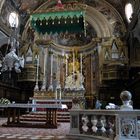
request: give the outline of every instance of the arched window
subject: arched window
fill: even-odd
[[[127,3],[125,7],[125,14],[128,21],[129,22],[131,22],[131,17],[133,13],[133,7],[131,3]]]
[[[16,12],[12,12],[11,14],[10,12],[9,19],[9,23],[11,27],[16,27],[17,29],[19,22],[18,14]]]

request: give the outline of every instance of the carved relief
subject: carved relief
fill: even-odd
[[[122,127],[121,131],[121,135],[123,136],[130,137],[134,137],[136,134],[135,126],[136,128],[135,123],[134,119],[129,118],[131,119],[127,118],[129,119],[123,118],[121,121],[121,129]]]

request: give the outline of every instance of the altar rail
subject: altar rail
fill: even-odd
[[[28,104],[30,103],[24,104],[19,104],[21,103],[17,104],[19,103],[13,104],[15,103],[11,104],[0,104],[0,108],[58,108],[56,109],[61,108],[62,108],[62,104]]]
[[[115,110],[70,110],[70,132],[68,136],[71,137],[72,137],[89,140],[91,139],[98,140],[96,139],[100,140],[104,139],[105,140],[139,140],[138,135],[138,116],[140,116],[140,110],[127,111]]]
[[[57,128],[57,110],[61,108],[62,108],[62,104],[19,104],[15,103],[17,104],[5,104],[7,105],[0,104],[0,108],[5,108],[7,113],[7,123],[4,123],[3,126],[18,127],[32,127],[49,128]],[[35,110],[38,108],[44,108],[46,112],[45,122],[44,124],[34,123],[34,126],[31,122],[30,124],[25,122],[20,121],[20,115],[21,111],[23,108],[27,109],[31,108]]]

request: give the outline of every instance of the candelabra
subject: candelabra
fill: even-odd
[[[39,75],[39,56],[40,55],[36,56],[36,83],[34,89],[34,91],[39,91],[38,81]]]

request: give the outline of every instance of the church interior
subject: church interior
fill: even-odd
[[[9,101],[10,103],[39,104],[48,104],[61,103],[65,105],[64,108],[66,114],[72,107],[74,102],[80,101],[80,107],[86,110],[97,109],[96,100],[99,100],[101,104],[100,109],[106,109],[107,104],[112,103],[118,106],[122,104],[120,97],[120,93],[123,91],[129,91],[132,95],[132,100],[133,108],[138,109],[140,108],[140,33],[140,0],[54,0],[0,0],[0,75],[0,98]],[[32,112],[40,112],[45,109],[40,108],[32,108]],[[67,117],[62,119],[64,122],[68,122]],[[1,115],[6,113],[1,111]]]

